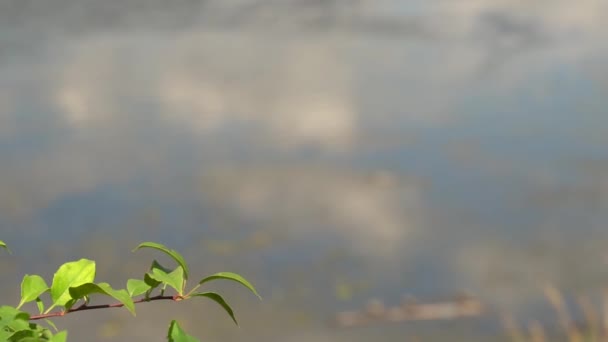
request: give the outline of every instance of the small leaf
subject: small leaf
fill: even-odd
[[[261,296],[257,292],[251,283],[244,278],[238,274],[230,272],[221,272],[214,274],[205,278],[201,280],[198,284],[201,285],[207,282],[218,279],[224,279],[234,281],[241,284],[247,288],[252,292],[261,300]]]
[[[49,340],[53,338],[53,333],[48,329],[42,328],[42,332],[41,330],[40,334],[44,341],[45,340]]]
[[[86,283],[93,283],[95,276],[95,261],[84,259],[80,259],[80,260],[63,264],[54,275],[53,282],[51,286],[51,297],[54,303],[47,309],[47,313],[56,306],[64,306],[71,298],[69,291],[69,287],[76,287]]]
[[[23,312],[13,307],[9,306],[1,306],[0,309],[0,323],[4,324],[7,322],[12,321],[17,319],[22,320],[29,321],[29,314],[25,312]]]
[[[67,340],[67,331],[61,331],[53,336],[51,340],[48,341],[50,342],[66,342]]]
[[[28,337],[27,332],[32,330],[30,327],[29,318],[29,314],[10,306],[2,306],[0,309],[0,340],[7,341],[18,340],[19,336]]]
[[[37,299],[36,297],[36,304],[38,308],[40,313],[43,313],[44,311],[44,303],[40,298],[39,296]]]
[[[152,287],[143,280],[137,279],[129,279],[127,282],[127,290],[129,294],[131,297],[138,296],[144,293],[150,289]]]
[[[38,338],[34,336],[37,334],[26,326],[24,327],[16,328],[12,327],[8,327],[13,331],[13,333],[9,338],[7,341],[14,342],[40,342],[42,341]]]
[[[168,337],[168,342],[201,342],[196,338],[188,334],[179,326],[178,321],[172,320],[169,327],[168,334],[167,339]]]
[[[189,296],[194,297],[206,297],[214,301],[224,308],[224,309],[232,319],[238,327],[238,323],[235,317],[234,313],[232,309],[222,296],[214,292],[206,292],[202,293],[195,293]]]
[[[173,271],[174,270],[166,267],[165,267],[159,263],[156,259],[154,259],[150,267],[150,270],[152,270],[156,268],[160,269],[167,273],[169,273]]]
[[[49,290],[49,288],[43,278],[37,275],[25,275],[22,282],[21,287],[21,300],[17,308],[19,308],[26,303],[36,300],[40,295]]]
[[[135,306],[128,292],[124,289],[118,290],[113,289],[108,283],[101,283],[97,284],[91,283],[87,283],[76,287],[70,287],[69,292],[70,296],[74,299],[78,299],[83,298],[92,294],[97,293],[105,295],[112,297],[120,302],[135,316]]]
[[[163,283],[151,277],[150,273],[146,273],[144,276],[144,282],[148,285],[149,285],[151,289],[153,289],[159,286],[159,285]]]
[[[134,252],[142,248],[151,248],[159,250],[165,253],[175,260],[182,268],[184,273],[184,279],[188,279],[189,271],[188,267],[182,255],[176,251],[168,248],[162,244],[151,242],[144,242],[137,246],[133,251]]]
[[[10,250],[4,241],[0,240],[0,248],[2,248],[6,249],[9,253],[9,254],[11,253]]]
[[[0,329],[0,341],[8,341],[11,336],[13,333],[4,329]]]
[[[152,273],[148,273],[150,277],[157,281],[159,281],[168,285],[175,289],[179,295],[183,295],[184,276],[184,272],[181,266],[179,266],[170,273],[167,273],[161,269],[155,268],[152,271]]]
[[[64,305],[65,310],[70,310],[78,301],[78,299],[73,299],[68,300]]]

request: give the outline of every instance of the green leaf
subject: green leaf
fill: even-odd
[[[67,331],[61,331],[53,336],[53,338],[48,341],[50,342],[66,342],[67,340]]]
[[[27,333],[32,334],[31,330],[34,330],[30,327],[29,318],[29,314],[10,306],[2,306],[0,309],[0,340],[5,341],[18,341],[22,335],[24,337],[30,336]]]
[[[4,325],[8,322],[19,319],[20,320],[30,321],[29,320],[29,314],[21,311],[16,308],[9,306],[1,306],[0,309],[0,324]]]
[[[3,329],[0,329],[0,341],[8,341],[11,336],[14,333]]]
[[[6,325],[9,329],[16,332],[21,331],[31,330],[29,322],[25,320],[21,319],[15,319]]]
[[[170,273],[166,273],[166,272],[158,268],[154,268],[151,273],[147,273],[153,280],[159,281],[170,286],[176,290],[179,295],[183,295],[184,277],[184,272],[181,266],[179,266]]]
[[[150,285],[150,289],[154,289],[159,286],[162,282],[157,280],[153,278],[152,277],[150,273],[146,273],[144,276],[144,281],[149,287]]]
[[[36,297],[36,304],[38,308],[40,313],[43,313],[44,311],[44,303],[39,296],[37,299]]]
[[[144,242],[137,246],[133,251],[134,252],[142,248],[151,248],[159,250],[165,253],[175,260],[182,268],[184,273],[184,279],[188,280],[189,271],[188,267],[182,255],[176,251],[168,248],[162,244],[151,242]]]
[[[131,297],[138,296],[142,294],[151,289],[151,286],[144,281],[145,280],[135,279],[129,279],[127,282],[127,291]]]
[[[168,273],[172,272],[174,270],[169,268],[168,268],[162,265],[155,259],[154,259],[150,267],[150,270],[152,270],[156,268],[160,269],[165,272]]]
[[[234,313],[232,309],[222,296],[214,292],[206,292],[202,293],[195,293],[189,296],[192,297],[206,297],[214,301],[224,308],[224,309],[232,319],[238,327],[238,323],[235,317]]]
[[[40,338],[36,336],[36,332],[30,329],[24,328],[26,329],[21,329],[17,331],[13,330],[14,332],[9,338],[7,341],[12,342],[43,342]]]
[[[40,295],[49,290],[48,286],[43,278],[37,275],[25,275],[21,284],[21,300],[17,308],[19,308],[26,303],[36,300]]]
[[[168,334],[167,339],[168,337],[168,342],[201,342],[198,339],[188,334],[181,328],[176,320],[172,320],[169,327]]]
[[[0,248],[2,248],[6,249],[9,253],[10,255],[10,250],[4,241],[0,240]]]
[[[201,285],[207,282],[218,279],[224,279],[234,281],[246,287],[252,292],[261,300],[261,296],[257,292],[251,283],[244,278],[238,274],[229,272],[220,272],[215,274],[214,274],[205,278],[201,280],[198,284]]]
[[[51,286],[51,297],[54,303],[47,309],[47,313],[56,306],[65,306],[66,303],[72,299],[69,292],[69,287],[76,287],[88,283],[94,282],[96,266],[94,261],[86,259],[80,259],[80,260],[63,264],[54,275],[53,282]]]
[[[65,310],[70,310],[78,301],[78,299],[74,299],[72,298],[66,302],[64,306]]]
[[[43,328],[41,328],[37,330],[41,330],[40,333],[41,337],[46,341],[47,341],[53,338],[53,334],[49,329]]]
[[[135,316],[135,306],[131,297],[127,291],[123,289],[119,290],[115,290],[107,283],[101,283],[97,284],[93,283],[87,283],[74,287],[70,287],[69,292],[70,296],[74,299],[78,299],[83,298],[92,294],[97,293],[105,295],[112,297],[117,300],[121,303]]]

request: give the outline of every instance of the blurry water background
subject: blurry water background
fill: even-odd
[[[88,256],[98,262],[98,278],[119,287],[130,277],[139,277],[157,253],[129,251],[141,241],[157,241],[184,252],[196,277],[227,269],[244,274],[256,284],[265,300],[261,302],[232,284],[216,284],[234,306],[242,328],[236,328],[216,304],[204,301],[140,304],[137,319],[120,309],[89,312],[57,320],[74,341],[162,341],[170,318],[180,319],[188,331],[206,341],[390,341],[416,335],[425,340],[499,341],[504,338],[496,318],[443,322],[389,324],[346,330],[328,328],[327,321],[337,311],[360,308],[372,296],[396,304],[404,293],[428,300],[465,290],[487,301],[496,311],[513,313],[521,321],[539,319],[550,327],[556,319],[542,296],[541,286],[550,282],[571,297],[582,294],[597,298],[608,282],[608,29],[608,3],[604,1],[432,0],[285,0],[179,1],[0,0],[0,236],[15,252],[0,256],[0,302],[17,304],[21,276],[38,272],[49,279],[62,262]]]

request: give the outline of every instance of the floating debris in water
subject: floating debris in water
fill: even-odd
[[[400,322],[418,320],[447,320],[468,317],[477,317],[484,313],[484,307],[478,299],[467,295],[460,295],[455,298],[447,300],[424,303],[418,303],[409,297],[405,297],[402,301],[400,305],[386,308],[381,301],[377,299],[373,299],[369,301],[363,310],[357,311],[346,311],[338,313],[333,320],[332,325],[339,328],[361,326],[376,322]]]

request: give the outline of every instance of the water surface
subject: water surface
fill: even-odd
[[[210,341],[366,341],[393,336],[421,336],[428,340],[501,339],[496,317],[478,320],[384,325],[352,330],[334,330],[325,323],[336,311],[359,308],[372,296],[393,304],[405,293],[430,300],[465,290],[483,299],[499,312],[515,312],[522,321],[535,317],[554,325],[540,289],[549,282],[571,295],[598,296],[606,282],[608,136],[606,46],[607,33],[602,20],[608,6],[595,1],[570,2],[444,1],[332,1],[311,3],[306,1],[180,1],[170,4],[135,0],[116,2],[57,0],[40,3],[5,0],[0,3],[0,233],[15,253],[0,260],[0,271],[14,276],[0,279],[4,301],[17,299],[22,274],[39,272],[51,278],[54,266],[83,256],[98,260],[98,277],[119,286],[129,277],[141,275],[154,253],[131,254],[129,250],[143,240],[158,241],[184,252],[199,276],[222,270],[238,271],[253,280],[266,300],[261,303],[231,285],[218,284],[234,305],[243,327],[236,329],[212,303],[150,304],[134,320],[121,311],[88,313],[60,321],[74,340],[146,341],[164,336],[164,326],[174,317],[181,319],[191,332]],[[86,335],[86,326],[94,326],[93,336]]]

